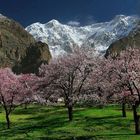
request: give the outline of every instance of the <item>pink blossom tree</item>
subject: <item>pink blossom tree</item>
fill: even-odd
[[[36,94],[32,91],[36,91],[37,86],[34,83],[37,81],[38,77],[34,75],[30,74],[24,75],[16,75],[8,68],[4,68],[6,69],[0,69],[0,100],[1,104],[4,109],[7,123],[7,128],[10,128],[10,119],[9,117],[13,110],[19,105],[24,104],[30,101],[33,101],[35,97]]]
[[[42,65],[40,69],[40,74],[43,78],[42,84],[48,91],[52,91],[55,93],[55,97],[63,97],[64,99],[65,106],[67,107],[68,111],[69,122],[70,121],[72,121],[73,117],[73,108],[79,98],[79,95],[84,92],[82,92],[88,83],[88,81],[87,80],[90,75],[91,71],[92,72],[95,61],[96,63],[95,59],[93,59],[92,55],[89,55],[89,52],[82,51],[78,50],[74,50],[76,51],[72,53],[59,58],[56,59],[58,60],[52,60],[49,65]]]
[[[140,117],[138,114],[137,110],[140,104],[140,54],[140,49],[134,48],[128,48],[120,53],[119,55],[114,57],[114,58],[109,57],[106,63],[106,74],[111,81],[111,86],[115,91],[114,93],[118,99],[119,98],[122,102],[123,104],[127,103],[131,104],[133,112],[134,119],[135,125],[135,130],[136,134],[140,134]]]
[[[24,104],[25,105],[25,109],[27,109],[27,105],[33,102],[41,103],[45,101],[44,100],[39,93],[38,87],[39,87],[38,85],[40,78],[34,74],[20,74],[19,76],[18,74],[18,79],[21,86],[20,89],[19,93],[20,92],[22,94],[22,98],[20,98],[20,104]]]
[[[81,98],[81,100],[83,100],[88,103],[89,102],[90,104],[88,105],[93,105],[94,107],[94,105],[98,106],[102,108],[106,103],[107,105],[107,97],[109,96],[109,92],[107,87],[109,87],[111,83],[109,81],[106,76],[106,70],[104,69],[106,65],[105,60],[103,57],[95,57],[92,61],[94,60],[93,67],[92,66],[92,71],[88,77],[87,78],[86,83],[83,88],[82,92],[84,93],[79,96],[83,96]]]
[[[18,99],[17,101],[19,94],[19,89],[20,87],[17,76],[15,76],[9,68],[4,68],[6,69],[0,69],[0,98],[1,104],[5,111],[6,118],[7,124],[7,128],[10,128],[10,121],[9,116],[12,111],[13,111],[17,104],[19,104]]]

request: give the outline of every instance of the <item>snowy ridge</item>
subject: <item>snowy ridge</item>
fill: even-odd
[[[0,18],[5,18],[7,17],[3,16],[0,12]]]
[[[58,21],[56,20],[52,20],[46,24],[42,24],[38,22],[31,25],[26,28],[26,30],[34,36],[36,40],[44,42],[48,44],[52,54],[54,56],[62,55],[67,52],[71,52],[74,46],[75,47],[85,47],[90,46],[95,48],[99,53],[102,52],[106,51],[107,48],[115,41],[121,38],[126,36],[137,26],[139,22],[139,18],[138,17],[130,16],[119,15],[109,22],[92,24],[92,25],[81,27],[75,27],[67,25],[62,24]]]

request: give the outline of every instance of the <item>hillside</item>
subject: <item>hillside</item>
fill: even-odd
[[[129,33],[129,35],[121,39],[116,41],[110,45],[106,52],[106,56],[108,56],[110,54],[115,55],[120,52],[120,51],[125,49],[127,47],[140,47],[140,22],[135,29]]]
[[[17,22],[2,15],[0,15],[0,67],[11,67],[16,73],[20,73],[37,72],[37,69],[41,62],[47,62],[50,60],[51,56],[49,49],[47,44],[38,42],[36,41],[35,40],[32,35],[31,35],[18,23]],[[44,52],[46,52],[46,55],[44,55]],[[26,63],[24,60],[26,59]],[[35,59],[34,60],[34,61],[31,60]]]

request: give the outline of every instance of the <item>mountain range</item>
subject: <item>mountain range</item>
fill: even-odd
[[[135,16],[129,16],[119,15],[115,17],[115,18],[108,22],[100,23],[96,23],[91,25],[80,27],[75,27],[60,23],[60,22],[56,20],[52,20],[47,23],[43,24],[38,22],[32,24],[27,27],[26,28],[27,31],[34,36],[34,37],[37,41],[41,41],[48,44],[49,47],[53,57],[58,57],[56,56],[62,55],[66,53],[72,52],[73,48],[76,47],[94,47],[96,52],[101,53],[105,53],[108,48],[115,42],[119,40],[128,36],[132,31],[136,30],[138,25],[140,21],[139,17]]]
[[[97,23],[90,25],[82,27],[76,27],[62,24],[56,20],[52,20],[46,24],[42,24],[37,22],[27,27],[26,30],[19,23],[0,14],[0,67],[11,67],[15,73],[38,73],[39,66],[43,63],[48,63],[52,57],[56,57],[64,54],[72,52],[75,47],[91,47],[95,48],[95,53],[103,54],[107,55],[111,53],[112,54],[122,50],[123,49],[128,46],[136,46],[140,47],[140,19],[135,16],[122,16],[124,15],[117,16],[112,20],[108,22],[102,23]]]

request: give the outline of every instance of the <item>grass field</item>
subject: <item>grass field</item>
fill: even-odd
[[[127,118],[122,118],[121,115],[121,111],[119,107],[113,106],[109,106],[102,109],[96,108],[75,108],[74,113],[74,118],[73,122],[68,122],[67,115],[67,110],[63,107],[57,106],[59,107],[51,107],[43,106],[33,105],[28,107],[28,109],[25,109],[20,107],[18,108],[12,113],[11,118],[12,123],[11,128],[12,129],[8,130],[6,128],[4,113],[1,108],[0,119],[0,140],[62,140],[117,140],[140,140],[140,136],[136,136],[134,133],[134,125],[131,111],[127,111]]]

